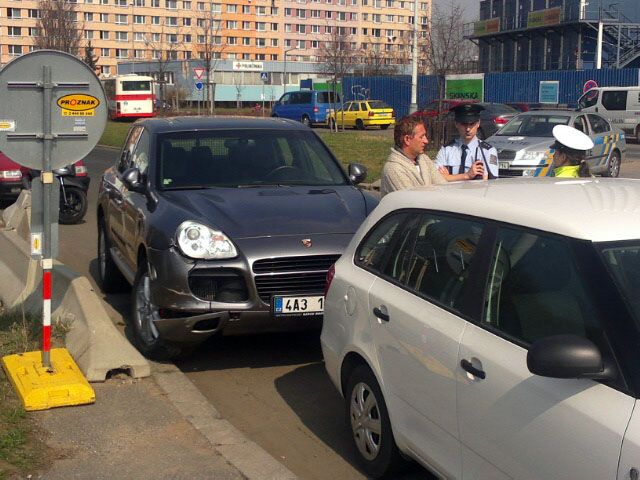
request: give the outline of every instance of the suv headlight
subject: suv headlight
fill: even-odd
[[[225,259],[237,257],[237,251],[233,243],[225,234],[220,231],[214,230],[204,225],[191,221],[185,221],[177,228],[176,235],[178,245],[183,254],[191,258],[202,259]]]
[[[546,151],[522,151],[517,159],[518,160],[526,162],[538,163],[546,157],[547,153]]]

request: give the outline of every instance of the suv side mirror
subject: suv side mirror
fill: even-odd
[[[587,339],[576,335],[557,335],[539,339],[532,344],[527,355],[527,367],[531,373],[545,377],[560,378],[585,378],[600,379],[607,378],[608,374],[605,368],[601,353],[597,346]]]
[[[367,175],[367,171],[366,167],[357,163],[353,163],[348,165],[348,172],[350,181],[355,185],[360,183],[365,180]]]
[[[145,187],[141,179],[141,173],[137,167],[133,167],[124,171],[122,175],[122,180],[126,187],[131,191],[139,193],[145,193]]]

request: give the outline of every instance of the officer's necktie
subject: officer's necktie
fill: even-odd
[[[462,149],[461,161],[460,162],[458,174],[463,174],[465,173],[466,165],[466,161],[468,146],[463,144],[461,147]]]

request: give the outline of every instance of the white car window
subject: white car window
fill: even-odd
[[[391,215],[385,218],[374,227],[371,230],[357,249],[355,259],[355,263],[359,266],[375,273],[380,273],[388,257],[391,253],[390,246],[395,233],[408,216],[408,212],[402,212]]]
[[[587,292],[579,271],[576,267],[568,241],[555,237],[538,235],[507,228],[499,230],[496,252],[492,261],[485,305],[484,322],[525,344],[529,344],[541,338],[556,335],[571,334],[588,338],[598,345],[602,345],[601,336],[602,329],[594,303]]]

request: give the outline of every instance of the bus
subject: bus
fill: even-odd
[[[117,75],[115,77],[105,78],[101,80],[104,88],[107,100],[109,118],[113,120],[124,118],[132,118],[152,117],[156,115],[154,106],[155,104],[154,81],[153,77],[131,74]]]

